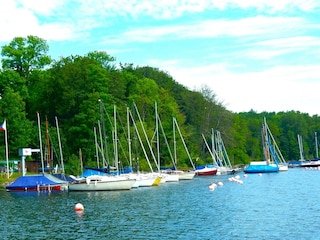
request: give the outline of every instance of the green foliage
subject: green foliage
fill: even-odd
[[[31,71],[35,69],[41,69],[47,65],[51,63],[51,59],[47,54],[49,47],[46,42],[46,41],[38,37],[34,36],[27,36],[27,38],[17,37],[15,38],[7,45],[2,46],[1,54],[3,59],[2,60],[2,65],[3,69],[11,69],[17,71],[21,77],[28,79]]]
[[[149,66],[136,67],[132,64],[121,64],[118,69],[114,63],[116,59],[104,52],[95,51],[82,56],[69,56],[60,58],[44,69],[51,59],[47,55],[48,47],[45,41],[36,37],[30,36],[26,38],[16,38],[8,45],[2,47],[2,65],[4,70],[0,72],[0,116],[7,121],[10,154],[10,158],[18,158],[18,149],[27,146],[39,148],[39,141],[36,112],[40,112],[41,120],[47,117],[52,140],[57,148],[57,139],[55,118],[58,118],[65,164],[67,171],[77,176],[80,172],[80,161],[76,154],[81,149],[84,166],[97,167],[97,158],[94,129],[99,129],[98,123],[105,127],[105,138],[108,143],[108,157],[112,163],[114,159],[114,106],[116,106],[119,158],[122,166],[129,165],[128,128],[130,129],[133,167],[139,163],[139,170],[150,171],[146,157],[151,161],[152,167],[156,168],[154,162],[157,146],[155,140],[156,120],[155,107],[156,103],[161,126],[159,133],[160,159],[162,166],[173,166],[172,160],[174,141],[176,138],[176,155],[179,168],[191,168],[188,155],[178,132],[174,133],[173,118],[177,120],[182,137],[195,164],[200,165],[212,162],[202,138],[203,133],[208,139],[212,130],[220,130],[232,164],[245,164],[253,160],[261,160],[263,156],[261,144],[261,124],[265,116],[269,126],[286,160],[300,159],[297,138],[297,134],[303,135],[305,158],[313,158],[315,154],[314,132],[319,131],[320,127],[319,117],[293,111],[276,113],[272,112],[257,113],[253,111],[242,113],[233,113],[227,110],[208,86],[192,91],[178,83],[166,72]],[[132,117],[127,125],[127,108],[131,111]],[[146,156],[138,138],[139,132],[142,143],[146,150]],[[4,156],[4,146],[0,146],[0,156]],[[148,140],[154,152],[152,155],[148,145]],[[44,123],[41,123],[41,132],[45,131]]]
[[[18,158],[18,149],[29,145],[31,141],[31,137],[32,125],[30,121],[26,118],[25,109],[25,103],[21,97],[19,93],[15,92],[10,88],[6,88],[4,93],[0,101],[0,116],[7,120],[8,142],[10,146],[9,150],[10,152],[9,156],[14,159]]]

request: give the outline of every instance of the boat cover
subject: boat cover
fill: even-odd
[[[264,173],[273,172],[277,172],[279,171],[279,167],[278,166],[274,166],[266,164],[264,165],[259,165],[251,164],[247,166],[244,170],[244,172],[249,173]]]
[[[214,165],[210,164],[206,165],[204,165],[198,166],[196,168],[196,170],[200,170],[206,168],[216,168]]]
[[[49,174],[41,174],[37,175],[31,175],[21,176],[17,178],[14,182],[6,186],[6,189],[10,189],[21,188],[21,187],[26,188],[36,187],[39,185],[56,185],[65,183],[65,181],[59,179]]]
[[[74,178],[71,178],[71,177],[64,174],[63,174],[57,173],[59,174],[52,174],[53,176],[61,180],[69,182],[73,182],[74,180]]]
[[[123,174],[132,172],[132,168],[130,167],[125,168],[125,169],[113,172],[110,172],[109,168],[86,168],[86,170],[82,173],[81,177],[86,177],[94,175],[105,175],[109,174],[114,175],[119,174]]]

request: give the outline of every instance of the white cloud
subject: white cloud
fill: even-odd
[[[17,1],[5,1],[0,3],[0,27],[1,31],[0,38],[0,42],[6,42],[10,41],[15,37],[25,37],[29,35],[35,35],[43,38],[47,40],[55,40],[70,39],[73,34],[72,30],[72,26],[62,23],[40,22],[38,14],[51,14],[54,9],[58,6],[57,3],[62,1],[37,1],[31,0],[29,1],[25,0]]]
[[[71,1],[55,0],[46,0],[42,1],[34,0],[13,0],[0,2],[0,29],[2,29],[2,33],[0,37],[0,41],[8,41],[16,36],[25,36],[31,33],[40,37],[44,37],[48,40],[60,40],[73,38],[75,39],[88,34],[87,31],[95,27],[103,26],[111,24],[112,18],[116,16],[124,16],[128,21],[131,17],[135,18],[146,16],[157,19],[171,19],[184,15],[182,14],[196,13],[223,8],[234,8],[238,7],[245,8],[252,7],[262,9],[269,8],[283,10],[287,11],[288,6],[304,9],[319,7],[318,1],[304,1],[292,0],[272,1],[268,0],[254,1],[231,0],[221,1],[209,0],[197,1],[193,0],[177,1],[170,1],[162,0],[157,1],[143,0],[106,0],[86,1],[75,0]],[[161,36],[197,37],[212,37],[227,34],[225,35],[242,36],[252,34],[258,34],[267,30],[276,32],[282,25],[286,27],[300,25],[298,21],[292,18],[285,18],[257,17],[255,18],[246,18],[238,21],[216,20],[205,21],[181,26],[163,26],[156,28],[148,28],[131,30],[124,33],[125,37],[132,38],[138,41],[150,41]]]
[[[317,0],[258,0],[225,0],[221,1],[213,0],[186,0],[182,1],[174,0],[160,0],[156,1],[146,0],[95,0],[93,5],[91,1],[85,1],[79,0],[78,2],[82,5],[82,9],[85,9],[84,13],[87,15],[101,15],[112,16],[116,15],[125,16],[129,16],[136,18],[142,15],[145,16],[149,16],[156,19],[171,19],[179,17],[185,14],[203,12],[209,10],[224,10],[230,8],[237,8],[246,9],[253,8],[257,9],[261,12],[287,12],[294,11],[297,9],[304,11],[311,11],[319,8],[320,4]]]
[[[217,96],[217,99],[222,102],[231,111],[237,112],[254,110],[260,112],[264,111],[275,112],[292,110],[320,115],[320,111],[317,111],[318,107],[318,92],[320,80],[320,65],[292,66],[281,66],[272,68],[257,72],[235,73],[228,69],[228,64],[224,63],[190,68],[178,65],[178,61],[174,60],[161,63],[154,60],[153,63],[161,69],[166,69],[174,79],[190,89],[199,89],[204,85],[210,87]]]

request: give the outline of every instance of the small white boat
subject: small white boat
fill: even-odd
[[[179,176],[179,180],[192,180],[194,178],[195,174],[195,172],[193,171],[188,171],[176,170],[173,172]]]
[[[105,191],[126,190],[130,190],[133,186],[136,180],[123,176],[107,176],[93,175],[85,178],[78,179],[73,182],[70,182],[68,186],[69,191]]]
[[[135,181],[134,185],[133,183],[133,188],[144,187],[158,186],[160,184],[161,178],[158,176],[152,173],[132,173],[128,175],[130,179],[134,179]]]

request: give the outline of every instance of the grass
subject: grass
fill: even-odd
[[[8,179],[7,174],[8,173],[0,173],[0,188],[5,188],[5,186],[17,179],[20,175],[21,177],[21,173],[17,172],[13,173]]]

